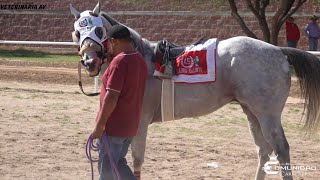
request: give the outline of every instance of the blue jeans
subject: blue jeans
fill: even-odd
[[[309,51],[317,51],[318,45],[318,39],[316,38],[311,38],[310,36],[309,41]]]
[[[97,141],[97,145],[101,147],[99,151],[98,172],[99,170],[99,180],[114,180],[114,179],[110,163],[105,144],[107,142],[103,142],[103,140],[107,139],[112,157],[115,164],[119,172],[121,180],[136,180],[136,179],[127,163],[125,157],[128,151],[128,148],[132,140],[132,137],[125,138],[119,137],[117,137],[107,136],[107,138],[102,139],[102,138]],[[105,133],[103,136],[106,136]]]
[[[290,47],[296,48],[297,46],[297,41],[288,40],[287,42],[287,46]]]

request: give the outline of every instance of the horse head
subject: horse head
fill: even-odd
[[[110,54],[110,46],[108,46],[107,35],[108,29],[117,24],[121,24],[100,10],[100,4],[99,2],[92,11],[88,10],[84,11],[81,13],[76,10],[71,4],[70,7],[70,12],[74,15],[75,19],[74,26],[74,32],[72,32],[72,37],[74,42],[78,43],[79,47],[79,54],[81,57],[81,62],[90,76],[96,76],[100,73],[101,65],[112,60],[113,56]],[[133,45],[138,49],[139,45],[142,41],[140,35],[130,28],[128,27],[131,33],[131,40]]]
[[[70,7],[70,12],[74,15],[75,19],[74,26],[74,30],[72,33],[72,38],[74,42],[78,43],[79,47],[79,55],[81,56],[81,60],[80,60],[82,64],[85,68],[90,76],[95,76],[99,74],[101,66],[104,62],[104,59],[108,56],[106,53],[108,50],[108,46],[106,42],[107,36],[107,29],[113,26],[100,15],[100,4],[99,2],[92,11],[88,10],[84,11],[81,13],[76,10],[71,4]]]

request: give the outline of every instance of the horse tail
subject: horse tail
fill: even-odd
[[[287,56],[287,59],[290,65],[292,65],[296,73],[300,86],[301,94],[305,100],[303,114],[306,115],[305,123],[304,127],[308,130],[315,130],[319,127],[320,121],[320,60],[316,56],[305,51],[293,48],[281,47],[282,52]]]

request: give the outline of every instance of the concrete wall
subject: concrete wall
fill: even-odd
[[[203,0],[198,3],[194,1],[182,0],[179,1],[175,0],[120,0],[113,1],[101,1],[102,6],[102,10],[109,11],[115,19],[138,31],[144,37],[152,41],[157,41],[165,38],[179,44],[187,44],[203,36],[210,37],[216,37],[220,39],[224,39],[235,36],[244,35],[236,21],[231,17],[228,4],[224,3],[217,5],[212,4],[211,0]],[[73,27],[74,18],[69,12],[68,7],[70,3],[79,10],[93,9],[97,1],[89,0],[85,1],[75,0],[66,1],[52,0],[35,1],[25,0],[1,0],[0,5],[24,4],[45,5],[45,9],[23,10],[16,10],[0,9],[0,21],[1,25],[0,32],[0,40],[26,40],[49,41],[71,41],[71,34]],[[303,26],[308,22],[308,17],[313,14],[317,7],[318,0],[311,0],[301,8],[295,17],[298,25],[302,31]],[[260,30],[256,20],[252,15],[246,15],[245,20],[255,33],[261,36]],[[279,37],[279,45],[285,45],[285,32],[282,30]],[[305,49],[307,46],[307,40],[303,36],[298,47]],[[238,1],[240,10],[244,12],[249,12],[242,0]],[[174,11],[172,12],[163,12],[157,15],[146,15],[153,11]],[[192,11],[192,14],[181,15],[176,11]],[[275,6],[271,6],[267,9],[270,13],[274,12]],[[118,13],[127,15],[114,15]]]

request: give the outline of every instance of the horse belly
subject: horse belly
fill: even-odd
[[[195,117],[205,115],[210,113],[220,108],[233,100],[233,96],[227,96],[223,91],[218,89],[218,84],[211,83],[207,84],[197,84],[187,85],[189,84],[176,85],[175,92],[175,100],[174,118],[179,119],[187,117]]]

